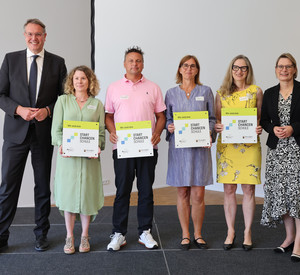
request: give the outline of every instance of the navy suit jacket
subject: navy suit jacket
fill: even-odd
[[[26,50],[23,50],[6,54],[0,72],[0,107],[5,113],[5,117],[3,134],[4,140],[18,144],[20,144],[25,140],[30,123],[19,116],[15,115],[16,108],[20,105],[24,107],[30,107],[30,99],[28,85],[26,54]],[[43,108],[47,106],[50,108],[52,114],[57,97],[63,93],[63,83],[67,72],[64,59],[49,52],[45,51],[42,74],[38,96],[36,103],[36,108]],[[44,142],[51,144],[51,117],[47,117],[44,121],[39,122],[35,121],[37,137]]]
[[[279,139],[274,135],[273,128],[276,126],[280,126],[280,121],[278,111],[278,104],[280,88],[280,84],[266,90],[264,94],[262,106],[261,117],[260,123],[264,130],[269,133],[268,139],[267,140],[267,144],[271,149],[275,149],[277,145]],[[300,146],[300,82],[294,80],[294,86],[292,95],[292,99],[290,113],[290,124],[294,131],[292,135],[295,139],[298,145]]]

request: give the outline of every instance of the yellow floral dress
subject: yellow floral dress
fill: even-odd
[[[260,184],[261,182],[260,176],[261,172],[261,148],[259,138],[256,144],[248,144],[244,143],[240,144],[222,144],[221,139],[221,135],[219,135],[217,143],[217,182],[231,184]],[[222,108],[253,108],[257,107],[256,100],[259,87],[255,85],[251,85],[246,89],[242,91],[233,92],[230,96],[222,96],[219,90],[217,92],[220,96]]]

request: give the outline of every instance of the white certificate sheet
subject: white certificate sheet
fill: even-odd
[[[175,129],[175,148],[179,148],[198,147],[210,146],[209,120],[208,111],[199,111],[195,112],[174,112],[173,117]]]
[[[221,116],[222,116],[221,120],[224,127],[222,134],[222,143],[257,143],[257,136],[256,132],[257,122],[257,108],[221,108]]]
[[[99,135],[99,122],[74,121],[69,121],[63,120],[63,142],[62,147],[63,151],[63,155],[67,156],[86,157],[98,157]]]
[[[139,121],[135,122],[130,122],[116,123],[116,133],[118,137],[117,148],[117,155],[119,159],[124,158],[142,157],[146,157],[153,156],[153,146],[151,142],[152,132],[151,121]]]

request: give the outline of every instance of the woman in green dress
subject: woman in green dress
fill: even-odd
[[[93,71],[85,66],[80,66],[73,69],[69,74],[65,83],[65,94],[59,97],[55,106],[53,118],[52,133],[52,144],[59,147],[58,150],[54,188],[54,194],[56,205],[64,216],[67,230],[66,244],[63,251],[67,254],[72,254],[75,252],[74,243],[74,236],[73,231],[76,218],[81,220],[82,229],[81,242],[79,248],[79,252],[88,252],[90,248],[88,231],[90,222],[94,220],[98,212],[102,207],[104,202],[100,156],[101,150],[104,150],[105,142],[104,110],[103,105],[99,100],[95,98],[99,91],[99,83]],[[93,158],[83,157],[70,157],[63,155],[62,141],[63,135],[63,120],[74,121],[80,121],[99,122],[99,142],[98,157]]]

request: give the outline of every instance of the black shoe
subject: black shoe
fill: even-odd
[[[275,248],[273,251],[276,253],[285,253],[291,250],[293,250],[294,244],[294,242],[292,242],[289,246],[285,247],[286,248],[280,246]]]
[[[293,253],[291,256],[291,261],[294,262],[300,262],[300,255]]]
[[[40,251],[46,251],[48,249],[49,245],[49,243],[46,236],[41,236],[37,237],[35,244],[35,250]]]
[[[184,238],[181,240],[181,244],[180,247],[181,245],[181,250],[182,250],[186,251],[190,249],[190,246],[191,242],[189,238]],[[182,241],[185,240],[185,239],[189,241],[189,243],[182,244]]]
[[[231,249],[232,247],[233,249],[234,243],[236,236],[234,236],[232,243],[227,243],[229,244],[224,243],[223,245],[223,249],[226,251]]]
[[[194,244],[200,249],[207,249],[208,247],[207,243],[205,241],[202,237],[198,237],[200,238],[194,239]],[[200,239],[201,239],[205,242],[204,243],[200,243],[196,241]]]
[[[8,241],[3,239],[1,240],[0,238],[0,252],[4,252],[8,247]]]
[[[242,248],[246,251],[248,251],[252,250],[253,246],[254,245],[250,244],[252,245],[242,244]]]

